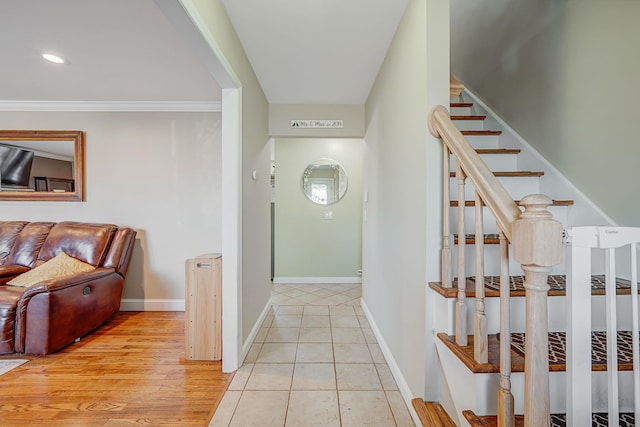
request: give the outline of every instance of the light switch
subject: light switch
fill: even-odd
[[[332,220],[333,218],[333,212],[331,211],[325,211],[324,214],[324,219],[327,220]]]

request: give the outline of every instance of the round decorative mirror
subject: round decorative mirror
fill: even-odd
[[[323,158],[315,161],[308,165],[302,175],[302,188],[306,197],[313,202],[322,205],[330,205],[336,203],[345,195],[347,188],[347,176],[345,170],[337,161],[327,158]]]

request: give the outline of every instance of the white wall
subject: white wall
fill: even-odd
[[[616,0],[606,2],[589,0],[583,1],[546,2],[544,16],[535,20],[541,22],[506,49],[505,43],[491,44],[497,29],[504,26],[504,21],[523,22],[530,18],[525,9],[519,8],[520,0],[508,0],[504,9],[511,11],[510,15],[492,14],[481,31],[459,34],[459,45],[467,44],[470,50],[479,45],[490,46],[498,50],[493,63],[477,67],[470,63],[454,61],[454,72],[518,133],[603,210],[619,224],[634,226],[639,224],[637,213],[640,203],[636,197],[629,197],[627,192],[618,190],[640,181],[640,170],[637,166],[640,150],[637,140],[637,100],[640,95],[640,86],[634,84],[640,64],[640,56],[636,54],[640,30],[636,22],[640,12],[640,2]],[[466,6],[468,15],[475,16],[493,4],[491,0],[483,0]],[[463,20],[452,22],[452,33],[456,34],[463,25]]]
[[[245,348],[264,308],[270,299],[271,284],[270,279],[270,149],[268,133],[268,103],[223,5],[219,0],[182,0],[194,7],[212,39],[222,63],[227,65],[239,81],[242,99],[241,123],[242,129],[242,164],[241,168],[242,194],[242,242],[241,301],[242,311],[240,336]],[[252,173],[255,169],[258,179],[252,180]]]
[[[276,186],[275,191],[275,276],[277,281],[286,282],[287,278],[320,277],[348,278],[358,279],[357,271],[361,269],[362,213],[362,163],[363,141],[359,139],[291,139],[275,139]],[[306,167],[311,163],[321,158],[329,158],[337,161],[345,169],[348,181],[348,188],[343,198],[334,205],[319,205],[308,200],[301,189],[301,177]],[[325,221],[323,213],[331,211],[333,219]]]
[[[137,241],[124,290],[124,298],[154,300],[184,300],[184,260],[203,253],[220,251],[220,181],[221,113],[141,113],[65,112],[0,112],[0,127],[7,129],[57,129],[82,130],[86,132],[86,202],[0,202],[0,220],[73,220],[91,222],[106,222],[135,228],[138,232]],[[152,308],[160,309],[179,308],[179,302],[159,301]]]

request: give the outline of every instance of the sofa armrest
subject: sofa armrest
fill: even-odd
[[[37,354],[47,354],[55,351],[97,327],[119,309],[124,279],[112,267],[101,267],[93,271],[41,282],[25,290],[17,304],[15,332],[15,351]]]
[[[97,280],[115,273],[115,269],[110,267],[100,267],[89,272],[80,273],[73,275],[43,281],[28,288],[24,293],[22,299],[24,299],[36,294],[44,292],[51,292],[75,286],[81,286]]]

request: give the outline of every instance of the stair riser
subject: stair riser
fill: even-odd
[[[480,154],[480,158],[484,161],[491,170],[495,172],[498,171],[517,171],[517,154]],[[451,166],[450,171],[455,171],[455,165],[456,163],[454,158],[452,155],[451,162]]]
[[[472,115],[472,108],[470,107],[454,107],[450,108],[450,115],[454,116],[457,115]]]
[[[485,276],[496,276],[500,275],[499,244],[484,245],[484,266]],[[475,245],[468,244],[465,248],[465,273],[467,277],[475,275]],[[512,253],[509,259],[509,269],[510,275],[523,275],[521,265],[513,259]],[[452,261],[454,277],[457,277],[458,253],[458,246],[452,246]],[[564,265],[559,268],[554,268],[553,274],[564,274]]]
[[[495,391],[499,389],[499,374],[471,374],[478,377],[486,376],[487,378],[476,378],[476,389],[479,394],[477,401],[479,406],[476,415],[497,415],[497,399]],[[566,413],[566,372],[549,372],[550,413]],[[592,412],[607,412],[607,372],[592,372]],[[633,372],[626,371],[619,373],[619,407],[621,412],[633,412]],[[516,414],[524,414],[524,373],[512,373],[511,378],[512,392],[514,396],[515,410]],[[487,399],[483,398],[484,393]]]
[[[482,120],[453,120],[454,125],[460,130],[484,130],[484,121]]]
[[[499,136],[495,135],[466,135],[465,137],[472,146],[477,149],[488,149],[499,148]]]
[[[495,220],[489,209],[484,206],[483,211],[484,226],[485,234],[497,234],[497,228]],[[465,230],[467,234],[475,232],[475,207],[469,206],[465,208]],[[568,210],[566,206],[553,206],[548,208],[552,214],[554,219],[561,222],[563,225],[567,223]],[[450,224],[452,225],[452,229],[457,235],[458,213],[458,206],[450,207]]]
[[[513,199],[521,199],[530,194],[537,194],[539,191],[539,177],[499,177],[498,179]],[[474,200],[475,196],[475,191],[472,184],[466,181],[465,190],[465,196],[466,200]],[[450,192],[451,200],[458,200],[457,193],[457,182],[455,178],[450,178]]]
[[[556,332],[566,332],[566,297],[562,296],[548,297],[548,316],[549,330]],[[512,297],[510,303],[511,311],[510,315],[511,323],[511,332],[516,333],[525,333],[525,301],[525,297]],[[499,297],[485,298],[485,311],[487,318],[489,335],[500,332],[499,317]],[[592,296],[592,330],[606,331],[605,316],[605,296]],[[617,315],[618,321],[618,329],[623,330],[631,330],[631,304],[629,296],[617,295],[618,311]],[[474,329],[475,298],[467,298],[467,310],[468,315],[467,329],[471,334]],[[452,319],[451,324],[455,318],[455,305],[448,300],[445,304],[449,313],[445,314]],[[451,335],[455,335],[455,329],[447,332]],[[438,313],[443,312],[439,309]]]
[[[461,415],[461,411],[466,409],[471,410],[477,415],[497,415],[497,394],[500,377],[499,373],[491,374],[473,374],[441,341],[437,340],[436,344],[442,367],[441,371],[443,386],[448,388],[456,408],[446,408],[452,418],[458,417],[459,425],[467,425]],[[566,413],[566,372],[550,372],[549,381],[551,413]],[[606,402],[607,378],[606,372],[593,372],[592,379],[592,399],[594,412],[607,412]],[[632,372],[627,371],[619,373],[620,391],[620,410],[624,412],[632,412],[633,405]],[[514,397],[515,412],[519,414],[524,413],[524,373],[511,373],[511,390]]]

